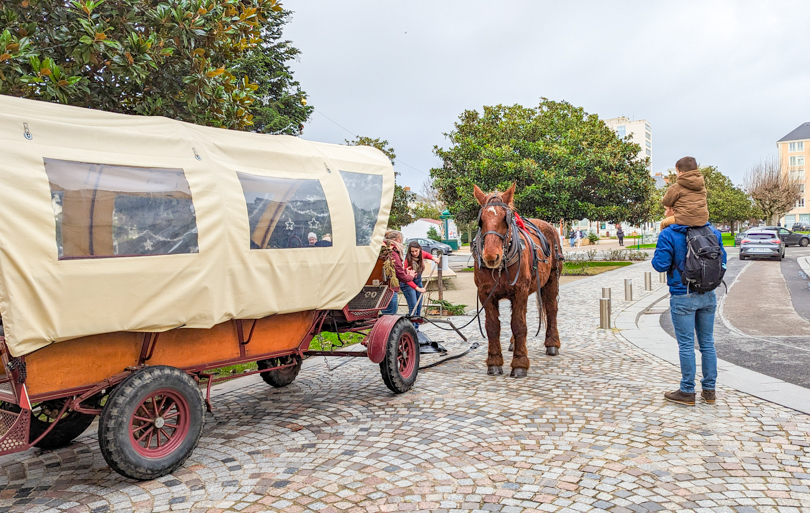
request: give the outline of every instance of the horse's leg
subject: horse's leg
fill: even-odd
[[[530,364],[527,354],[527,329],[526,320],[527,302],[528,298],[526,294],[516,293],[512,303],[511,327],[514,339],[514,351],[511,365],[512,369],[511,374],[512,377],[526,377]]]
[[[503,374],[503,359],[500,341],[500,331],[501,327],[499,317],[499,309],[498,300],[493,297],[485,306],[486,319],[485,324],[488,341],[487,374],[492,375],[499,375]],[[480,300],[485,301],[486,297]]]
[[[547,326],[544,344],[546,348],[546,354],[550,356],[556,356],[561,345],[557,325],[559,282],[559,277],[557,274],[556,269],[552,268],[548,281],[542,288],[542,303]]]

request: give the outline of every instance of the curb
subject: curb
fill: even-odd
[[[659,319],[662,312],[652,309],[670,295],[665,287],[662,291],[656,292],[627,307],[618,313],[615,320],[616,335],[642,350],[675,366],[680,367],[677,341],[661,328]],[[810,414],[810,390],[757,372],[752,371],[718,358],[718,383],[759,398],[806,414]],[[810,275],[810,259],[806,258],[802,269]],[[696,361],[698,369],[697,375],[700,375],[700,357]]]

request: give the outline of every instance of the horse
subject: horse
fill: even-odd
[[[492,375],[503,375],[503,358],[500,340],[499,299],[511,300],[511,324],[514,349],[510,376],[518,378],[527,376],[530,363],[527,353],[527,330],[526,315],[529,295],[536,292],[538,296],[538,335],[544,318],[546,326],[544,345],[548,356],[557,356],[560,344],[557,323],[559,280],[563,265],[563,258],[556,230],[547,222],[536,219],[521,219],[514,207],[515,183],[506,192],[485,194],[478,186],[474,185],[474,194],[480,206],[478,221],[479,228],[472,246],[474,258],[474,277],[479,299],[484,304],[486,333],[488,341],[487,374]]]

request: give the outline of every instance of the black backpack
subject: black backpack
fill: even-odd
[[[709,226],[688,228],[686,233],[687,251],[684,267],[681,273],[681,281],[690,290],[700,293],[711,291],[718,287],[722,282],[725,272],[722,260],[722,250],[717,237]]]

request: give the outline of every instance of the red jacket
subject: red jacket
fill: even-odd
[[[435,262],[435,260],[431,254],[423,250],[422,253],[423,260],[426,259],[430,260]],[[411,281],[406,282],[415,290],[417,286],[411,278]],[[406,259],[405,264],[408,269],[411,269],[410,264],[409,266],[407,261]]]

